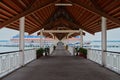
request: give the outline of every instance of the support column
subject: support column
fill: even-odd
[[[83,31],[82,28],[81,30],[80,28],[80,47],[83,47],[83,33],[82,35]]]
[[[102,34],[101,32],[102,36],[101,35],[102,39],[101,42],[102,40],[101,44],[102,43],[101,45],[102,49],[102,62],[103,66],[106,66],[106,52],[105,52],[107,48],[107,38],[106,25],[107,25],[106,18],[104,17],[102,17],[101,28],[102,26]]]
[[[25,45],[24,39],[24,35],[25,23],[25,17],[21,17],[23,18],[20,18],[20,24],[19,25],[20,31],[19,36],[20,34],[19,41],[19,50],[23,50],[20,52],[20,65],[23,66],[24,64],[24,43]]]
[[[43,34],[43,30],[45,29],[41,29],[40,32],[40,46],[42,49],[43,45],[43,39],[42,41]]]

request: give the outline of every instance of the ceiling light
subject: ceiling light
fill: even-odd
[[[70,3],[56,3],[55,6],[72,6],[72,4]]]

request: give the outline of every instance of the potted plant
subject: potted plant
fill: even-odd
[[[83,48],[79,48],[79,56],[86,58],[87,58],[87,49]]]
[[[56,48],[55,44],[53,47],[54,51]]]
[[[78,56],[79,50],[79,48],[77,47],[75,48],[76,56]]]
[[[68,45],[65,46],[66,50],[68,50]]]
[[[48,56],[50,52],[50,51],[49,47],[46,47],[45,50],[45,56]]]
[[[41,57],[42,55],[43,57],[44,49],[42,48],[40,48],[36,50],[36,53],[37,59]]]

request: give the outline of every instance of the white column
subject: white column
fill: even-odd
[[[42,49],[43,45],[43,30],[45,29],[41,29],[40,32],[40,46]]]
[[[24,40],[24,35],[25,23],[25,17],[21,17],[23,18],[20,18],[20,22],[19,26],[20,30],[20,34],[18,35],[20,35],[19,42],[19,50],[22,50],[22,52],[20,52],[20,65],[23,66],[24,64],[24,43],[25,45]]]
[[[42,37],[43,35],[42,30],[40,30],[40,48],[42,48]]]
[[[104,17],[102,17],[101,28],[102,26],[102,34],[101,32],[102,36],[101,35],[102,39],[101,45],[102,49],[102,63],[104,67],[106,64],[106,53],[103,51],[106,51],[107,45],[107,38],[106,25],[107,25],[106,18]]]
[[[57,46],[58,41],[59,41],[55,35],[55,46]]]
[[[83,47],[83,33],[82,35],[83,31],[82,28],[81,30],[80,28],[80,47]]]

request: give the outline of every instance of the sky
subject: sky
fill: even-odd
[[[107,30],[107,40],[120,40],[120,28],[116,28],[116,29]],[[85,37],[84,35],[84,39],[85,41],[94,40],[101,40],[101,32],[98,32],[93,35],[88,33],[87,32]]]
[[[12,36],[18,35],[16,34],[19,34],[19,31],[14,30],[6,28],[1,28],[0,31],[0,40],[9,40],[13,37]],[[120,40],[120,28],[115,28],[117,29],[108,30],[107,33],[107,40]],[[101,32],[96,32],[98,33],[94,33],[96,34],[94,35],[87,33],[86,34],[84,37],[84,41],[88,41],[97,40],[101,40]],[[38,34],[33,34],[36,35]],[[26,34],[27,34],[27,33],[26,32]]]

